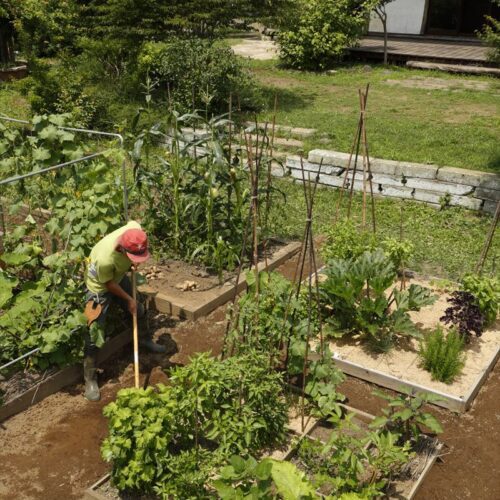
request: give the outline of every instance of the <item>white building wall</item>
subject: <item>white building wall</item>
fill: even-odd
[[[395,0],[386,6],[387,16],[387,28],[389,33],[408,34],[415,34],[417,35],[422,33],[423,23],[427,0]],[[383,28],[381,22],[376,14],[372,14],[369,26],[369,32],[383,32]]]

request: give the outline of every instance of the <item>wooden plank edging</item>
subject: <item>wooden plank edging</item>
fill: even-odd
[[[433,394],[442,400],[431,403],[438,406],[460,412],[465,412],[467,407],[465,398],[451,395],[432,389],[404,379],[400,379],[394,376],[381,372],[377,370],[364,367],[356,363],[339,358],[333,355],[334,362],[346,374],[377,385],[386,388],[399,392],[402,386],[412,390],[413,393],[418,392],[424,392]]]
[[[224,284],[216,297],[209,299],[205,302],[195,306],[183,303],[182,292],[178,294],[171,294],[160,291],[152,292],[150,287],[141,289],[142,293],[151,297],[157,310],[162,313],[193,321],[207,315],[214,310],[228,302],[234,295],[236,288],[238,294],[243,292],[247,286],[245,273],[241,274],[238,284]],[[301,250],[301,242],[291,242],[284,247],[278,250],[274,256],[268,262],[266,268],[264,259],[258,263],[262,266],[261,271],[272,271],[288,260]]]
[[[79,382],[83,377],[83,368],[81,363],[66,367],[58,371],[35,385],[20,395],[0,407],[0,422],[1,422],[14,415],[23,411],[51,395],[68,386]],[[130,331],[126,331],[109,339],[98,352],[98,365],[108,359],[116,352],[126,345],[131,342],[132,338]]]

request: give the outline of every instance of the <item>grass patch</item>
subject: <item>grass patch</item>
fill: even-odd
[[[317,148],[332,149],[346,152],[350,149],[357,124],[359,105],[358,89],[370,83],[371,87],[368,105],[368,137],[372,155],[380,158],[446,165],[500,173],[500,116],[498,112],[498,96],[500,92],[500,81],[491,77],[474,77],[450,75],[445,72],[412,70],[395,66],[387,67],[373,65],[368,72],[362,65],[342,66],[336,74],[331,75],[280,69],[276,61],[252,61],[251,66],[267,97],[267,110],[260,118],[271,120],[275,92],[279,100],[277,123],[290,126],[316,128],[318,132],[317,136],[305,142],[306,149]]]
[[[30,107],[26,98],[22,96],[19,90],[20,81],[17,82],[9,83],[0,82],[0,113],[7,116],[20,119],[27,119],[30,115]]]
[[[414,257],[408,264],[410,268],[425,275],[458,280],[465,274],[473,271],[480,255],[485,239],[493,217],[457,207],[453,207],[440,211],[418,202],[386,198],[376,198],[376,212],[377,232],[383,238],[388,237],[399,238],[400,230],[401,211],[403,211],[403,237],[411,241],[415,246]],[[286,180],[276,180],[276,186],[286,195],[286,207],[284,211],[277,202],[273,208],[270,220],[274,221],[274,229],[278,236],[286,238],[301,238],[306,218],[306,212],[301,182]],[[315,219],[315,235],[324,234],[331,225],[334,218],[339,191],[326,188],[319,188],[316,196]],[[485,274],[494,273],[495,263],[500,256],[500,233],[496,232],[485,268]],[[361,194],[355,194],[353,204],[353,220],[357,223],[361,223]]]

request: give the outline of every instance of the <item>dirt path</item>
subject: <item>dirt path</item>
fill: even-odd
[[[245,39],[232,47],[235,54],[244,57],[257,60],[267,60],[276,59],[278,50],[276,43],[270,40],[250,39]]]
[[[129,362],[130,357],[129,349],[125,349],[108,363],[106,370],[100,376],[102,399],[97,403],[89,403],[82,397],[82,385],[75,386],[48,397],[40,403],[0,424],[0,499],[5,500],[23,500],[27,499],[62,500],[82,497],[84,490],[108,472],[108,465],[103,462],[100,456],[100,446],[107,433],[107,423],[102,414],[103,407],[114,399],[119,389],[133,386],[133,366]],[[162,369],[173,365],[186,363],[194,353],[202,351],[219,352],[224,331],[225,308],[220,308],[209,316],[196,322],[175,322],[163,316],[157,317],[153,326],[160,343],[167,344],[169,355],[141,355],[141,383],[157,384],[167,379]]]
[[[81,498],[84,490],[108,471],[108,465],[102,462],[99,451],[101,443],[106,434],[106,421],[102,414],[102,408],[113,399],[120,388],[132,386],[133,380],[132,367],[129,363],[130,355],[127,349],[110,362],[100,377],[103,398],[99,403],[89,403],[81,396],[82,386],[77,386],[51,396],[28,410],[0,424],[0,498],[7,500],[42,499],[47,500]],[[483,500],[495,500],[500,498],[500,468],[498,460],[500,453],[500,435],[498,431],[500,408],[498,397],[500,386],[500,366],[496,366],[468,414],[458,415],[439,409],[433,410],[443,422],[445,430],[442,439],[447,447],[441,463],[434,467],[417,496],[417,500],[433,500],[473,498]],[[197,322],[175,322],[163,316],[158,317],[153,325],[160,342],[168,346],[169,354],[164,356],[152,355],[141,356],[141,380],[154,384],[167,379],[162,369],[175,364],[185,364],[195,352],[206,351],[219,352],[224,332],[225,309],[221,308]],[[348,398],[352,406],[376,414],[382,405],[379,399],[371,395],[374,386],[349,377],[340,389]],[[293,276],[293,260],[280,269],[285,275]]]
[[[431,411],[439,418],[443,425],[444,431],[440,438],[445,444],[442,457],[432,469],[415,498],[417,500],[449,500],[470,498],[476,500],[498,500],[500,496],[500,466],[498,458],[500,457],[500,435],[498,431],[500,418],[500,404],[498,398],[500,386],[500,365],[497,364],[476,399],[471,409],[466,414],[454,414],[449,411],[432,407]],[[373,414],[378,413],[385,403],[370,393],[376,387],[354,378],[350,378],[338,389],[349,397],[349,404]]]

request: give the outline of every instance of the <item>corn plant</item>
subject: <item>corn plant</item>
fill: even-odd
[[[240,159],[229,150],[228,121],[226,115],[207,120],[196,114],[179,115],[176,111],[171,111],[163,125],[156,125],[148,131],[149,136],[168,138],[169,146],[164,152],[156,154],[154,163],[148,160],[150,153],[146,152],[146,165],[142,167],[140,154],[144,145],[144,132],[137,137],[133,153],[136,169],[137,188],[142,202],[146,202],[144,224],[152,234],[160,253],[204,264],[222,277],[222,272],[227,269],[231,270],[238,264],[242,250],[243,233],[247,216],[249,196],[249,176]],[[201,131],[189,135],[186,131],[187,126]]]

